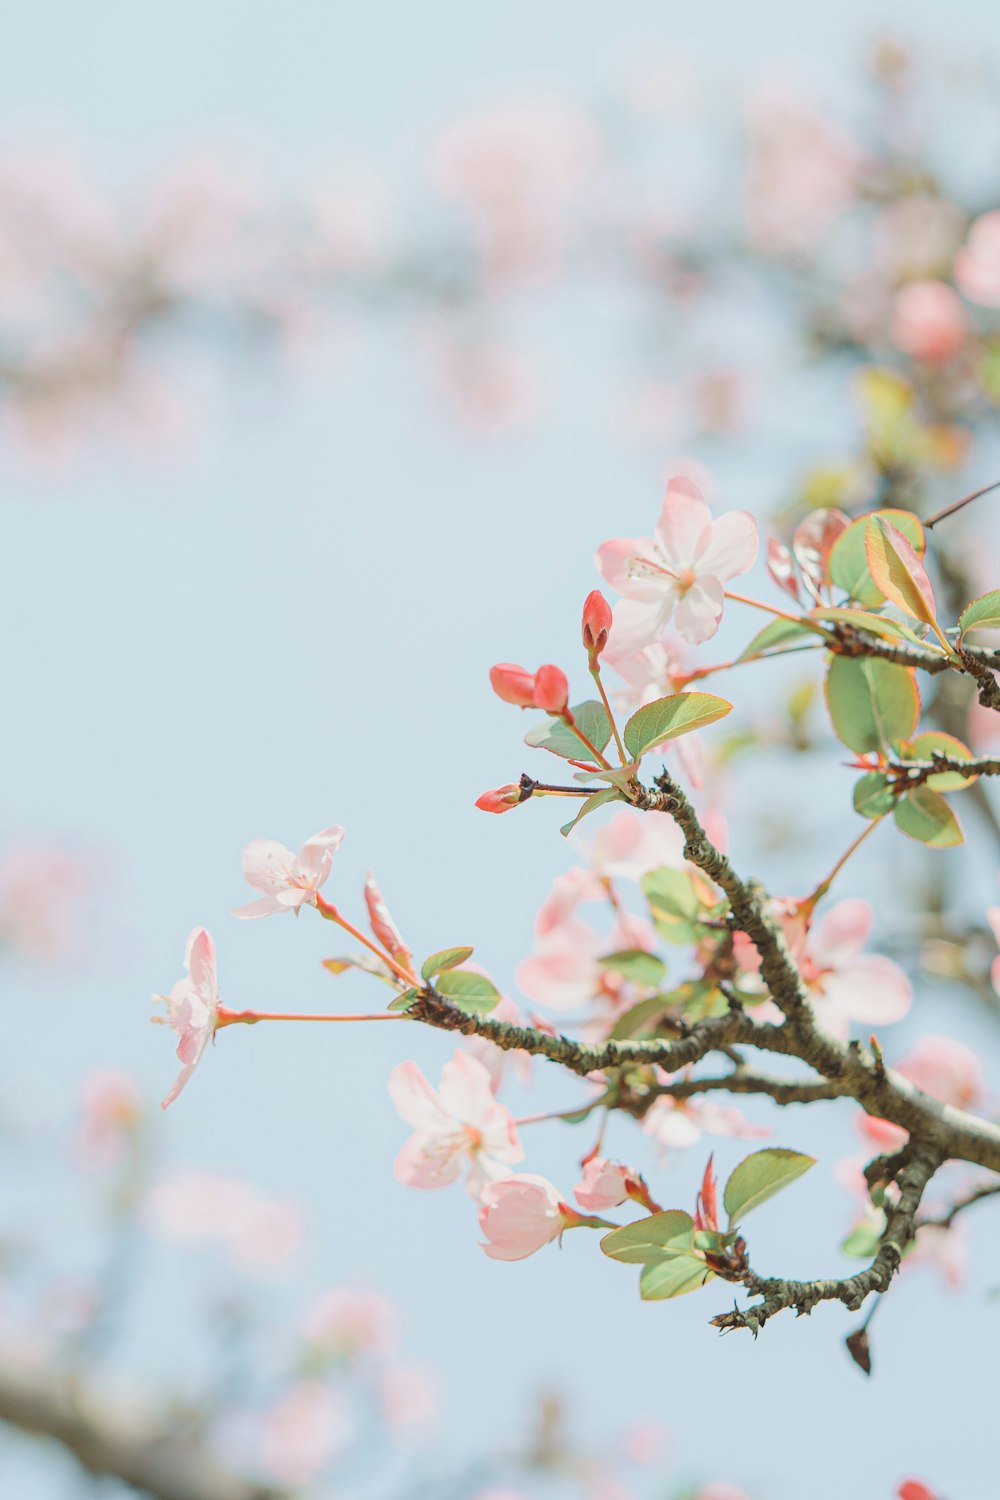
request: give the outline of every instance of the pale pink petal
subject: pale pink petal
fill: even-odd
[[[466,1124],[479,1125],[497,1105],[490,1084],[489,1075],[482,1063],[465,1052],[457,1052],[453,1058],[443,1066],[438,1094],[442,1106],[448,1114]]]
[[[669,619],[675,596],[674,587],[666,587],[657,591],[655,599],[648,601],[629,597],[617,602],[613,611],[613,623],[609,638],[616,655],[627,655],[655,641]]]
[[[594,559],[598,569],[611,587],[621,594],[632,593],[632,585],[628,565],[630,560],[638,554],[650,551],[650,540],[646,538],[619,537],[607,540],[598,548]],[[656,597],[653,593],[648,597]]]
[[[709,574],[724,581],[748,571],[756,561],[759,545],[757,526],[753,516],[747,511],[731,511],[723,515],[712,523],[710,536],[697,557],[694,567],[697,574]]]
[[[724,592],[722,584],[710,575],[706,574],[698,577],[677,602],[674,614],[674,625],[678,633],[691,644],[700,644],[716,634],[722,616],[724,603]]]
[[[289,910],[296,909],[304,904],[313,902],[316,894],[314,888],[304,888],[295,886],[285,888],[277,892],[274,898],[278,910]]]
[[[275,840],[263,839],[254,839],[246,846],[243,856],[243,873],[246,880],[252,887],[268,894],[275,894],[286,885],[294,863],[294,857],[290,850]]]
[[[276,895],[266,895],[246,905],[233,910],[232,915],[242,919],[254,919],[288,909],[278,900]]]
[[[187,947],[187,964],[192,984],[199,995],[206,1004],[214,1004],[217,993],[216,952],[214,941],[206,929],[196,927],[189,936]]]
[[[861,951],[870,935],[874,920],[871,906],[863,898],[849,898],[835,904],[813,929],[808,939],[808,952],[820,967],[838,966]]]
[[[417,1130],[431,1134],[453,1130],[455,1122],[443,1107],[439,1095],[426,1078],[415,1061],[407,1061],[396,1065],[391,1071],[388,1080],[389,1094],[400,1116]]]
[[[195,1063],[189,1063],[181,1069],[173,1086],[161,1102],[161,1108],[166,1109],[171,1103],[175,1101],[186,1085],[194,1071]]]
[[[461,1175],[464,1153],[460,1144],[450,1151],[439,1136],[430,1141],[418,1134],[409,1138],[399,1152],[394,1165],[394,1174],[399,1182],[406,1186],[422,1190],[435,1190],[451,1184]]]
[[[902,969],[890,960],[880,955],[872,954],[853,959],[823,979],[824,1002],[819,1003],[818,1014],[826,1025],[827,1004],[841,1017],[870,1025],[883,1025],[898,1022],[908,1011],[912,1001],[912,985]]]
[[[684,478],[676,478],[669,481],[660,516],[655,531],[655,537],[670,564],[682,570],[693,566],[696,558],[712,525],[711,512],[696,486]]]

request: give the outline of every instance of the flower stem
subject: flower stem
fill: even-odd
[[[566,726],[580,741],[588,750],[596,763],[605,769],[611,769],[610,763],[604,756],[592,743],[579,727],[569,710],[561,716]]]
[[[602,679],[599,663],[595,659],[590,666],[590,672],[597,687],[603,705],[607,714],[622,766],[629,764],[616,722]]]
[[[317,893],[316,898],[316,908],[324,918],[336,923],[367,948],[392,970],[407,987],[420,987],[420,980],[412,972],[401,965],[390,955],[374,943],[342,916],[337,909]]]
[[[872,820],[853,841],[836,863],[828,876],[818,885],[810,896],[801,904],[804,910],[811,911],[830,888],[834,880],[849,859],[883,819],[886,814],[882,814]]]
[[[727,589],[723,592],[728,599],[745,604],[768,613],[820,635],[828,639],[834,639],[832,632],[825,629],[816,622],[812,621],[801,615],[794,615],[763,602]]]
[[[237,1012],[220,1005],[217,1012],[216,1030],[234,1024],[255,1024],[260,1021],[292,1021],[351,1022],[408,1019],[405,1012],[391,1012],[367,1014],[324,1014],[264,1012],[250,1009]]]

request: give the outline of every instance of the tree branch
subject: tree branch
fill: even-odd
[[[783,1310],[794,1308],[797,1315],[809,1314],[820,1301],[838,1300],[851,1310],[857,1310],[869,1295],[886,1291],[916,1233],[916,1216],[927,1185],[942,1162],[941,1157],[925,1149],[912,1151],[896,1177],[900,1190],[899,1200],[889,1212],[889,1219],[874,1259],[866,1269],[850,1277],[803,1282],[761,1277],[751,1270],[741,1278],[750,1294],[762,1298],[760,1302],[746,1309],[735,1308],[730,1312],[716,1316],[710,1322],[724,1332],[747,1327],[755,1336],[769,1319]]]
[[[43,1363],[27,1361],[23,1354],[0,1354],[0,1420],[24,1432],[53,1440],[67,1450],[90,1476],[113,1477],[159,1500],[291,1500],[291,1493],[245,1479],[222,1467],[193,1433],[177,1421],[154,1424],[134,1412],[110,1406],[76,1378]]]

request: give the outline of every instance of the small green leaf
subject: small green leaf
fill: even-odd
[[[724,1207],[729,1216],[730,1228],[738,1220],[809,1170],[816,1160],[812,1157],[782,1148],[769,1148],[751,1154],[738,1165],[728,1179],[724,1192]]]
[[[957,621],[962,638],[970,629],[1000,629],[1000,590],[993,590],[975,598],[962,612]]]
[[[420,990],[411,987],[400,994],[389,1004],[388,1010],[393,1011],[406,1010],[420,997]]]
[[[640,1293],[642,1300],[650,1301],[674,1298],[695,1290],[706,1284],[715,1275],[701,1259],[684,1256],[672,1256],[660,1262],[645,1265],[640,1276]]]
[[[904,748],[908,757],[918,761],[931,760],[936,752],[954,760],[968,760],[974,758],[971,749],[954,736],[940,731],[927,731],[918,735]],[[947,792],[964,789],[977,778],[964,776],[956,771],[945,771],[928,776],[926,785],[936,792]]]
[[[873,819],[882,816],[893,810],[896,800],[889,779],[881,773],[871,772],[862,776],[855,784],[853,795],[853,804],[856,811],[865,818]]]
[[[531,747],[543,748],[565,759],[593,763],[593,756],[579,738],[560,720],[549,718],[532,728],[525,736],[525,743]],[[573,707],[571,711],[580,729],[599,752],[603,752],[611,737],[611,725],[602,703],[597,700],[588,700]]]
[[[743,662],[765,654],[774,648],[798,637],[811,635],[819,642],[822,638],[822,632],[804,618],[802,622],[787,619],[777,618],[761,629],[752,639],[737,660]]]
[[[693,1247],[694,1225],[690,1214],[679,1210],[669,1210],[650,1215],[607,1234],[600,1241],[601,1250],[612,1259],[631,1264],[648,1264],[668,1256],[691,1254]]]
[[[865,544],[869,570],[874,581],[884,595],[906,614],[927,625],[933,625],[936,620],[936,603],[930,580],[915,550],[907,538],[884,516],[876,514],[868,518]]]
[[[835,734],[850,748],[861,753],[889,749],[897,743],[908,740],[914,733],[919,718],[920,700],[913,670],[878,658],[857,658],[836,656],[830,664],[825,683],[825,696]]]
[[[711,694],[692,692],[673,695],[655,700],[639,709],[626,723],[623,736],[626,748],[636,759],[653,746],[716,721],[730,712],[732,705],[723,699]]]
[[[884,639],[902,640],[925,647],[929,645],[908,626],[901,622],[867,610],[838,606],[823,606],[810,611],[810,617],[826,621],[832,624],[842,623]]]
[[[626,979],[636,983],[648,986],[658,986],[662,981],[666,972],[666,966],[663,961],[655,955],[640,949],[615,952],[600,958],[599,963],[601,967],[621,975]]]
[[[452,969],[466,962],[473,955],[473,947],[454,947],[437,951],[426,959],[421,968],[421,976],[426,980],[430,980],[438,973]]]
[[[855,1225],[841,1244],[841,1249],[844,1254],[856,1258],[868,1260],[875,1255],[885,1230],[885,1221],[883,1215],[879,1220],[865,1219]]]
[[[954,847],[964,842],[964,833],[958,820],[949,805],[939,793],[924,785],[916,788],[898,803],[893,815],[900,830],[915,840],[931,847],[940,848]]]
[[[436,981],[436,989],[456,1007],[470,1014],[486,1014],[494,1008],[500,999],[499,991],[487,977],[467,970],[452,969],[440,974]]]
[[[608,802],[614,800],[620,800],[620,793],[614,786],[601,789],[595,792],[583,802],[576,814],[572,819],[561,827],[560,832],[565,838],[571,832],[582,819]]]
[[[660,934],[673,944],[686,944],[696,939],[695,925],[701,909],[693,879],[685,871],[665,867],[642,876],[640,884],[649,905],[651,916]]]
[[[829,571],[833,584],[844,591],[848,596],[866,607],[880,606],[886,597],[871,576],[866,549],[867,528],[871,515],[877,515],[889,521],[908,541],[919,557],[925,552],[924,532],[919,520],[912,512],[886,509],[858,517],[841,535],[830,552]]]
[[[646,998],[627,1010],[619,1016],[610,1034],[610,1040],[623,1040],[634,1039],[656,1029],[656,1022],[684,996],[677,993],[665,993]]]

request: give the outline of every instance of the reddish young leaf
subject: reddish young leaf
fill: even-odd
[[[920,559],[911,544],[895,526],[877,514],[868,520],[865,543],[868,565],[873,579],[882,592],[906,614],[936,628],[936,604],[931,583]]]

